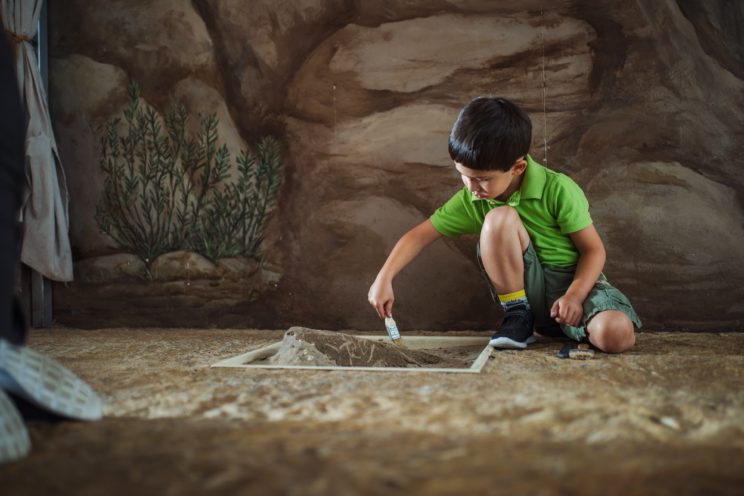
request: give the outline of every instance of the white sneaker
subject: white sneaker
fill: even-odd
[[[90,386],[69,370],[54,360],[25,346],[14,345],[4,340],[0,340],[0,389],[17,396],[50,413],[63,417],[81,420],[99,420],[102,416],[102,402]]]
[[[28,433],[21,417],[14,404],[4,391],[0,390],[0,464],[11,462],[21,458],[28,454],[31,448],[31,444]]]

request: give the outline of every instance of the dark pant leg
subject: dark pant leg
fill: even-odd
[[[0,338],[8,340],[16,345],[25,343],[26,327],[15,293],[17,268],[19,263],[20,229],[18,222],[18,214],[21,206],[25,177],[25,114],[21,103],[11,49],[4,34],[0,33]]]

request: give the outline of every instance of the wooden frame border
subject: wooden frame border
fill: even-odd
[[[402,338],[407,348],[414,349],[424,349],[443,346],[447,347],[464,346],[485,343],[484,348],[469,368],[385,367],[322,366],[298,365],[268,365],[251,363],[272,356],[281,347],[281,340],[251,351],[219,361],[211,366],[218,368],[226,367],[250,369],[330,370],[339,371],[412,372],[479,373],[487,362],[493,349],[488,343],[488,337],[466,336],[455,337],[441,336],[410,336]],[[390,339],[384,336],[356,335],[355,337],[383,342]]]

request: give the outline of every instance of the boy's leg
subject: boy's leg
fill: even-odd
[[[534,317],[525,293],[524,274],[525,270],[523,256],[530,243],[530,238],[514,208],[507,206],[492,209],[486,216],[480,235],[479,251],[483,268],[505,311],[504,319],[498,332],[492,337],[490,344],[495,347],[504,348],[525,348],[528,343],[533,341]]]
[[[516,210],[508,206],[501,206],[493,209],[486,215],[480,236],[480,251],[484,268],[497,294],[507,294],[516,292],[524,289],[524,266],[523,255],[530,243],[530,238],[520,219]]]
[[[589,322],[586,326],[589,340],[594,346],[603,351],[610,353],[619,353],[625,351],[630,348],[635,344],[635,334],[633,322],[624,312],[617,310],[606,310],[596,314]]]
[[[577,341],[587,340],[600,350],[611,353],[617,353],[627,350],[635,344],[635,329],[640,328],[642,324],[632,305],[625,295],[601,276],[592,289],[583,304],[584,313],[581,324],[577,327],[560,325],[565,335]],[[558,298],[563,295],[573,279],[574,273],[574,268],[551,268],[544,270],[546,286],[546,296],[550,306]]]

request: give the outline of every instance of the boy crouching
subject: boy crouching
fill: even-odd
[[[533,160],[528,153],[532,137],[532,127],[529,117],[513,103],[503,98],[481,97],[472,101],[460,111],[449,137],[449,152],[465,186],[425,221],[407,232],[396,244],[369,290],[368,299],[381,318],[392,315],[394,296],[392,285],[393,278],[428,245],[442,236],[455,237],[465,234],[480,234],[477,255],[492,296],[500,302],[505,313],[501,326],[489,342],[496,348],[523,349],[534,340],[533,331],[552,336],[564,334],[575,341],[587,340],[602,351],[616,353],[629,349],[635,342],[635,329],[641,328],[641,321],[627,298],[607,281],[602,272],[606,257],[604,246],[592,222],[587,199],[578,185],[566,175],[549,170]]]

